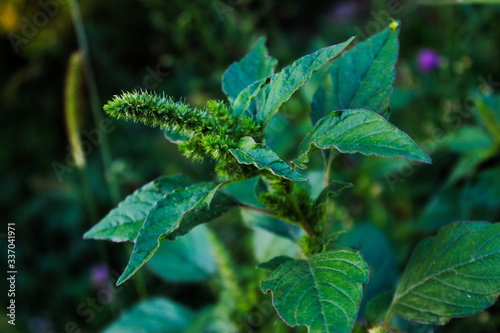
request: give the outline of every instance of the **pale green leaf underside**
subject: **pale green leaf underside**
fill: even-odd
[[[266,145],[255,142],[253,138],[249,137],[243,137],[238,144],[238,148],[234,148],[230,149],[231,154],[235,157],[240,164],[254,165],[260,170],[266,169],[275,175],[281,177],[291,180],[306,181],[308,178],[294,171],[288,164],[281,160],[277,154]]]
[[[174,239],[187,233],[193,228],[202,223],[208,222],[235,208],[239,205],[235,199],[222,192],[215,193],[224,184],[213,182],[208,182],[194,185],[174,192],[157,201],[151,209],[143,225],[140,230],[128,264],[124,271],[117,282],[118,285],[130,278],[136,271],[150,259],[159,248],[161,240],[165,238]]]
[[[186,328],[195,317],[194,313],[189,309],[180,304],[175,303],[165,298],[156,297],[142,302],[132,308],[121,315],[120,318],[113,323],[102,332],[105,333],[127,333],[150,332],[178,332]]]
[[[395,74],[395,65],[397,60],[399,46],[398,37],[399,29],[394,31],[388,28],[358,44],[352,49],[346,52],[330,66],[323,84],[314,95],[312,106],[312,113],[313,123],[331,111],[347,109],[365,109],[374,111],[385,116],[388,110],[390,97]]]
[[[451,318],[468,316],[476,313],[494,304],[500,292],[500,224],[493,224],[486,222],[463,222],[449,225],[441,229],[436,237],[429,238],[419,243],[408,263],[399,284],[391,306],[390,310],[407,319],[417,322],[442,325],[448,322]]]
[[[343,153],[361,153],[367,155],[377,155],[387,157],[403,157],[423,162],[430,163],[430,159],[409,136],[390,123],[380,115],[371,111],[359,109],[334,111],[329,114],[318,121],[314,127],[306,136],[300,145],[298,156],[294,162],[300,167],[304,167],[309,160],[309,156],[314,150],[335,148]]]
[[[307,326],[310,332],[318,333],[351,332],[362,296],[362,284],[368,282],[368,266],[358,252],[351,249],[338,249],[328,252],[317,254],[305,260],[289,260],[279,265],[277,269],[270,274],[268,280],[261,282],[261,287],[264,292],[272,291],[274,305],[282,319],[290,326]]]
[[[168,281],[185,282],[194,282],[206,280],[214,274],[216,270],[216,265],[214,256],[208,233],[208,228],[204,225],[199,225],[187,234],[173,241],[166,241],[162,242],[158,250],[148,263],[149,268],[159,276]]]
[[[234,103],[234,113],[237,117],[248,109],[253,99],[256,97],[258,104],[256,119],[260,122],[266,124],[278,111],[280,106],[290,98],[294,92],[298,90],[304,83],[311,78],[312,74],[323,66],[329,61],[339,55],[350,43],[355,37],[351,37],[350,39],[343,43],[324,48],[311,54],[305,56],[297,60],[291,65],[286,67],[279,72],[269,77],[260,80],[247,87],[239,94]]]
[[[260,38],[251,52],[246,55],[241,61],[232,63],[222,77],[222,84],[223,90],[228,97],[229,101],[233,104],[237,96],[246,88],[255,82],[261,79],[272,75],[277,64],[277,60],[269,56],[265,44],[266,38]]]
[[[114,209],[109,212],[104,218],[84,235],[84,239],[101,239],[119,242],[130,241],[134,242],[143,223],[150,209],[156,202],[167,194],[179,189],[192,185],[192,183],[186,176],[180,175],[175,175],[168,177],[161,177],[145,185],[130,195],[124,200]]]

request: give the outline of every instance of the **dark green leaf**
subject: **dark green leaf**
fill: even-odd
[[[308,180],[308,178],[296,172],[287,164],[279,158],[277,154],[266,145],[255,142],[253,138],[249,137],[243,137],[238,144],[238,148],[234,148],[230,149],[231,154],[236,158],[239,163],[243,164],[254,165],[260,170],[266,169],[275,175],[291,180],[296,180],[303,181]]]
[[[313,123],[333,111],[347,109],[365,109],[374,111],[384,116],[388,114],[389,101],[392,90],[392,85],[395,75],[395,66],[398,55],[399,44],[398,39],[399,29],[394,30],[387,28],[381,32],[358,44],[352,49],[346,52],[330,66],[324,82],[317,91],[313,99],[312,108]]]
[[[275,271],[271,273],[268,280],[261,282],[261,287],[264,292],[271,290],[273,294],[273,304],[285,322],[291,326],[307,326],[310,332],[320,333],[343,332],[351,332],[356,316],[362,295],[362,284],[368,282],[368,267],[360,254],[352,249],[339,249],[328,252],[317,254],[305,260],[291,260],[279,266]]]
[[[242,210],[241,215],[243,221],[246,225],[252,228],[256,228],[265,230],[275,235],[289,239],[293,241],[301,237],[302,230],[299,226],[291,224],[269,216],[258,213],[254,211],[246,210]]]
[[[206,280],[216,271],[216,265],[210,241],[208,237],[206,226],[200,225],[184,236],[172,241],[164,241],[156,253],[148,263],[149,267],[159,276],[168,281],[187,282],[193,282]]]
[[[319,149],[326,149],[335,148],[344,153],[353,153],[358,152],[367,155],[376,155],[388,157],[394,157],[399,156],[423,162],[430,163],[430,159],[408,135],[398,129],[381,116],[374,112],[360,109],[334,111],[329,114],[318,121],[314,127],[307,135],[302,142],[299,148],[299,154],[295,161],[298,166],[304,167],[309,160],[310,153]]]
[[[261,79],[272,75],[277,64],[277,60],[269,56],[265,44],[266,38],[260,38],[257,42],[253,50],[242,59],[241,61],[232,63],[224,74],[222,80],[222,84],[223,90],[228,97],[231,104],[243,90],[255,82]]]
[[[150,211],[143,225],[140,230],[129,262],[123,273],[118,280],[116,284],[120,284],[128,279],[143,265],[150,259],[159,248],[161,240],[165,238],[174,239],[187,233],[193,228],[198,225],[212,220],[220,216],[239,205],[235,199],[222,192],[216,193],[223,184],[214,182],[208,182],[194,185],[171,193],[156,202]]]
[[[278,256],[266,262],[258,264],[257,267],[263,269],[270,271],[273,271],[283,264],[291,261],[295,261],[292,258],[284,256]]]
[[[446,225],[458,220],[463,219],[460,202],[461,194],[459,189],[451,187],[435,193],[430,199],[422,211],[422,213],[417,222],[416,227],[427,231],[436,231]]]
[[[122,314],[119,319],[104,330],[104,333],[118,333],[163,332],[179,332],[187,327],[194,317],[194,313],[187,308],[179,304],[173,302],[165,298],[156,297],[142,302],[137,305],[132,309]]]
[[[454,167],[452,172],[447,181],[446,185],[448,186],[452,185],[456,182],[464,177],[471,175],[476,171],[480,164],[497,154],[495,147],[488,148],[490,149],[485,149],[477,148],[469,153],[462,156],[458,162]]]
[[[410,320],[423,323],[438,324],[442,325],[448,322],[451,318],[469,316],[485,309],[495,302],[500,292],[500,224],[493,224],[486,222],[464,222],[449,225],[441,229],[437,236],[425,239],[419,244],[413,253],[402,277],[391,305],[390,311]]]
[[[390,291],[386,291],[372,298],[367,304],[365,312],[365,317],[369,324],[374,325],[383,322],[386,316],[393,297],[394,290]]]
[[[314,205],[317,208],[327,204],[328,197],[333,194],[338,194],[343,190],[349,188],[353,186],[353,184],[336,181],[332,181],[327,187],[325,187],[316,199]]]
[[[480,96],[475,99],[476,105],[476,112],[478,117],[486,128],[489,133],[491,137],[495,142],[497,146],[500,146],[500,107],[497,103],[497,99],[492,95],[485,96]]]
[[[176,175],[168,177],[161,177],[145,185],[129,196],[114,209],[109,212],[103,219],[85,234],[83,238],[103,239],[117,242],[130,241],[134,242],[143,223],[151,207],[160,199],[166,195],[176,190],[192,185],[192,183],[186,176],[180,175]]]

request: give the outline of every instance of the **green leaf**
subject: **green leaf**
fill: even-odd
[[[200,224],[210,221],[237,207],[239,204],[234,198],[222,192],[217,192],[223,183],[209,182],[194,185],[171,193],[156,202],[150,211],[143,225],[140,230],[128,264],[123,273],[117,281],[117,286],[128,279],[153,256],[158,249],[161,241],[166,238],[172,240],[187,233],[193,228]]]
[[[462,212],[463,208],[460,202],[463,195],[460,190],[453,187],[449,187],[443,189],[432,196],[429,201],[422,210],[421,216],[419,217],[415,227],[417,229],[434,232],[446,225],[458,220],[464,219]]]
[[[183,306],[165,298],[157,297],[144,301],[137,305],[132,309],[124,313],[117,321],[113,323],[102,332],[106,333],[124,333],[155,332],[178,332],[186,328],[195,317],[193,312],[189,309]]]
[[[234,310],[231,306],[226,305],[223,301],[219,301],[219,303],[215,305],[203,308],[197,313],[195,318],[191,322],[188,327],[181,332],[180,331],[172,332],[169,331],[164,333],[227,333],[238,332],[238,329],[230,316]]]
[[[148,264],[152,271],[162,278],[168,281],[185,282],[194,282],[206,280],[212,276],[216,270],[216,265],[210,241],[209,242],[207,227],[204,225],[199,225],[186,235],[173,241],[164,241],[156,253],[151,259]]]
[[[397,61],[399,45],[398,39],[399,29],[393,30],[388,28],[358,44],[352,49],[346,52],[329,67],[323,85],[319,87],[313,98],[312,109],[313,124],[331,111],[347,109],[365,109],[374,111],[384,116],[388,114],[390,96],[392,91],[392,86],[395,76],[395,65]]]
[[[365,313],[365,318],[370,325],[375,325],[384,321],[385,316],[386,316],[394,294],[394,290],[390,290],[377,295],[374,297],[367,303]]]
[[[263,86],[267,85],[271,81],[271,77],[268,77],[255,82],[246,88],[238,95],[233,104],[233,114],[237,117],[241,116],[244,112],[249,111],[250,114],[254,116],[251,110],[249,110],[251,104],[255,103],[255,99],[260,92]]]
[[[267,231],[275,235],[286,238],[293,241],[301,238],[303,230],[298,225],[294,225],[266,215],[249,210],[242,210],[241,214],[244,224],[251,228],[256,229],[262,229]]]
[[[500,108],[497,104],[496,98],[492,95],[488,95],[484,96],[479,96],[475,98],[476,110],[475,110],[478,117],[481,121],[487,130],[497,146],[500,146]]]
[[[255,82],[260,80],[273,74],[277,64],[277,60],[269,56],[265,44],[266,38],[260,38],[251,52],[244,57],[241,61],[232,63],[222,76],[222,84],[223,90],[228,97],[229,101],[233,104],[238,95],[246,88]]]
[[[334,111],[329,114],[318,121],[314,127],[306,136],[300,145],[298,156],[295,161],[298,166],[304,168],[309,159],[310,152],[320,149],[326,149],[335,148],[344,153],[354,153],[358,152],[367,155],[376,155],[388,157],[396,157],[398,156],[423,162],[430,163],[430,159],[409,136],[390,123],[381,116],[374,112],[360,109]]]
[[[268,280],[260,283],[264,292],[271,290],[273,294],[273,303],[283,320],[290,326],[307,326],[310,332],[326,333],[337,332],[351,332],[356,316],[362,295],[362,284],[368,282],[368,267],[360,254],[352,249],[339,249],[328,252],[317,254],[305,260],[292,260],[281,265],[270,275]]]
[[[260,170],[266,169],[275,175],[281,177],[291,180],[306,181],[308,178],[294,171],[290,166],[280,159],[276,153],[267,146],[263,144],[255,142],[253,138],[249,137],[243,137],[238,144],[238,148],[232,148],[229,150],[241,165],[242,164],[254,165]]]
[[[84,235],[84,239],[102,239],[117,242],[131,241],[134,242],[143,223],[151,207],[160,199],[166,195],[176,190],[192,185],[192,183],[186,176],[180,175],[176,175],[168,177],[161,177],[145,185],[130,195],[115,208],[108,213],[104,218]]]
[[[272,76],[270,82],[265,86],[261,90],[259,98],[259,105],[257,113],[257,121],[261,122],[265,124],[278,112],[280,106],[290,98],[294,92],[300,88],[303,84],[311,78],[312,74],[323,66],[329,61],[337,56],[350,44],[354,37],[350,37],[346,42],[324,48],[313,53],[305,56],[297,60],[291,65],[286,67],[278,73]]]
[[[235,116],[239,116],[249,109],[252,102],[256,99],[258,104],[257,111],[257,115],[253,114],[257,120],[265,124],[278,112],[280,105],[287,101],[295,91],[299,89],[305,82],[311,78],[312,74],[343,51],[355,37],[351,37],[348,41],[322,49],[312,54],[307,55],[297,60],[291,65],[286,67],[278,73],[255,82],[240,92],[233,104],[233,112]]]
[[[278,256],[266,262],[258,264],[257,267],[263,269],[270,271],[274,271],[281,265],[295,260],[291,258],[286,256]]]
[[[492,305],[500,294],[500,224],[493,224],[486,222],[465,222],[451,224],[441,229],[437,236],[425,239],[419,244],[413,253],[397,288],[390,310],[395,313],[405,318],[416,322],[442,325],[448,322],[451,318],[468,316],[476,313]]]
[[[267,230],[257,228],[253,230],[252,241],[254,256],[257,262],[266,262],[277,256],[295,257],[300,250],[300,249],[296,242],[286,237],[280,236]]]
[[[453,169],[453,170],[446,183],[446,186],[451,186],[459,180],[467,176],[474,174],[476,170],[480,164],[496,155],[497,151],[494,147],[485,149],[478,148],[467,154],[464,154],[456,164]]]
[[[343,190],[349,188],[353,186],[354,185],[350,183],[346,183],[338,181],[334,181],[329,184],[329,185],[325,187],[315,200],[314,207],[317,208],[327,204],[328,198],[330,195],[334,194],[338,194]]]

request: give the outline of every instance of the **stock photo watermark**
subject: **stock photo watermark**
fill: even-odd
[[[2,238],[7,240],[7,265],[6,269],[7,291],[7,296],[8,300],[6,309],[7,309],[6,314],[8,318],[7,323],[14,326],[16,325],[16,281],[17,277],[16,254],[16,227],[15,223],[7,223],[7,234],[2,234]]]
[[[101,312],[116,299],[115,295],[121,293],[128,284],[128,281],[117,287],[114,286],[113,279],[109,279],[106,286],[100,288],[94,296],[89,296],[77,305],[75,312],[80,320],[84,320],[82,321],[89,325],[97,316],[97,314]],[[64,327],[53,333],[78,333],[87,332],[87,330],[83,328],[75,321],[67,321]],[[121,274],[115,270],[111,270],[111,274],[116,280]]]

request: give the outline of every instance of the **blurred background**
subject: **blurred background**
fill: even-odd
[[[1,105],[0,208],[2,213],[1,248],[5,254],[7,223],[15,223],[17,267],[16,306],[16,327],[7,324],[4,318],[7,285],[2,277],[0,332],[97,332],[106,327],[140,300],[159,294],[196,311],[214,302],[213,268],[197,283],[162,275],[153,268],[143,268],[140,281],[113,289],[114,283],[126,264],[131,247],[107,242],[82,239],[82,235],[124,197],[158,176],[186,173],[196,180],[211,179],[213,164],[191,163],[156,129],[108,118],[100,107],[115,94],[134,89],[150,89],[183,99],[194,105],[204,105],[208,99],[224,99],[220,77],[231,63],[242,58],[260,36],[266,36],[270,54],[278,59],[280,68],[308,53],[356,35],[360,41],[386,27],[392,17],[401,21],[400,54],[391,105],[391,122],[410,135],[432,156],[433,165],[417,165],[403,160],[356,156],[339,157],[333,171],[338,180],[356,184],[337,199],[335,216],[343,227],[360,231],[344,242],[355,245],[360,234],[373,233],[374,257],[369,259],[384,272],[385,280],[367,292],[372,296],[392,286],[417,242],[450,222],[465,220],[500,221],[500,136],[491,121],[500,123],[500,7],[496,5],[449,5],[433,6],[411,1],[358,0],[352,1],[198,0],[84,1],[77,8],[71,0],[1,0],[0,5],[0,101]],[[310,102],[322,72],[294,96],[270,126],[269,144],[285,158],[291,158],[296,145],[311,126],[309,119]],[[214,222],[236,265],[245,267],[266,257],[258,250],[249,250],[257,237],[263,242],[267,236],[241,221],[237,212]],[[482,313],[433,330],[451,332],[500,332],[499,305]],[[80,49],[90,59],[76,79],[81,81],[72,118],[65,115],[65,91],[68,87],[68,65],[72,54]],[[83,160],[73,163],[69,137],[77,134],[84,145]],[[243,271],[244,279],[256,275],[253,271]],[[267,331],[286,332],[285,326]],[[255,332],[261,332],[255,323],[250,325]],[[7,257],[1,254],[2,269]]]

